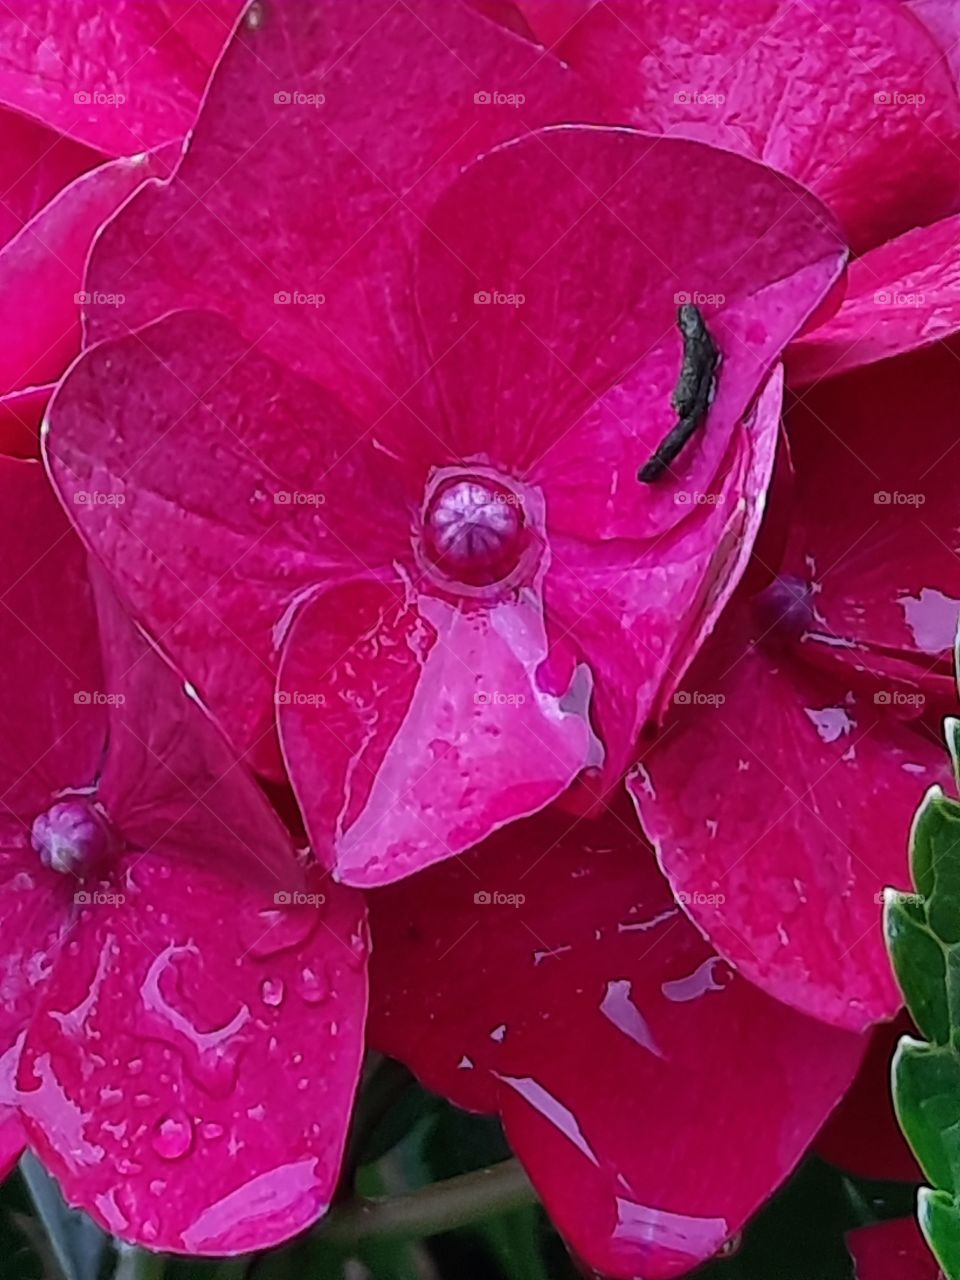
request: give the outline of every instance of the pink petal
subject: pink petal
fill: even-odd
[[[316,583],[375,573],[409,549],[407,498],[395,464],[370,446],[366,431],[329,393],[262,356],[219,317],[180,312],[132,337],[97,347],[68,376],[50,408],[47,447],[53,477],[91,548],[106,565],[124,602],[186,674],[240,750],[253,753],[261,767],[280,775],[274,740],[274,682],[279,650],[295,603]]]
[[[101,758],[106,727],[104,709],[94,697],[103,687],[96,625],[82,548],[73,535],[39,464],[0,456],[0,640],[7,676],[0,708],[0,814],[16,818],[24,835],[36,813],[47,804],[52,793],[68,786],[85,787],[94,780]]]
[[[53,389],[53,383],[27,388],[0,397],[0,453],[24,459],[34,458],[38,455],[40,426]]]
[[[547,602],[555,632],[582,654],[595,674],[594,713],[606,750],[602,770],[585,775],[577,804],[602,800],[634,761],[637,738],[648,716],[659,716],[697,650],[709,634],[746,565],[763,512],[776,445],[782,395],[782,372],[777,370],[762,393],[755,414],[740,429],[736,462],[720,483],[703,490],[674,490],[677,513],[696,512],[697,519],[680,520],[673,530],[647,542],[611,541],[599,546],[574,539],[553,539],[553,572],[548,580]]]
[[[361,5],[325,0],[307,5],[267,0],[257,6],[257,23],[242,25],[219,67],[183,164],[172,183],[135,201],[98,245],[90,283],[99,292],[125,291],[131,304],[121,315],[99,307],[90,316],[96,337],[141,324],[174,307],[197,306],[228,314],[252,341],[269,329],[269,351],[338,389],[345,402],[376,417],[424,373],[403,250],[420,235],[423,213],[462,166],[497,143],[549,121],[597,117],[593,97],[566,68],[531,44],[459,4],[438,5],[431,0],[369,0]],[[521,94],[521,103],[487,101],[492,92]]]
[[[303,872],[295,861],[287,833],[268,802],[203,709],[191,687],[183,683],[129,621],[99,572],[96,577],[106,687],[110,690],[109,750],[99,781],[98,798],[131,847],[155,853],[198,857],[202,868],[250,885],[261,885],[272,892],[303,887]]]
[[[954,0],[902,0],[910,11],[931,33],[943,51],[943,56],[951,69],[957,82],[960,83],[960,18]]]
[[[746,0],[734,6],[718,6],[711,0],[694,0],[681,6],[648,3],[644,0],[610,0],[591,6],[554,50],[592,83],[621,100],[621,119],[651,131],[696,136],[762,159],[812,188],[833,208],[858,251],[957,210],[960,193],[957,147],[960,140],[960,100],[941,50],[925,28],[894,0],[815,0],[797,5],[788,0]],[[540,26],[540,11],[549,7],[535,0],[521,7],[538,36],[553,42],[566,18]]]
[[[789,571],[816,583],[815,611],[806,643],[811,660],[828,667],[838,662],[877,678],[889,672],[947,693],[953,702],[952,650],[960,614],[960,523],[953,472],[959,458],[955,425],[958,342],[937,346],[832,379],[805,394],[787,420],[797,472]],[[881,693],[896,687],[890,680],[876,679]],[[910,714],[910,702],[898,704]]]
[[[660,537],[689,513],[678,506],[670,481],[703,490],[730,466],[731,438],[781,351],[812,315],[841,275],[846,250],[827,210],[807,192],[754,162],[691,141],[655,139],[631,131],[568,126],[539,132],[485,155],[448,188],[431,212],[418,250],[417,300],[441,413],[434,429],[453,456],[482,457],[544,486],[552,528],[595,542],[626,537]],[[708,425],[659,487],[637,484],[636,471],[676,422],[671,400],[682,355],[676,312],[683,301],[699,304],[724,358]],[[516,205],[503,202],[508,189],[521,207],[538,209],[537,218],[516,218]],[[681,175],[687,198],[675,198]]]
[[[501,1111],[509,1141],[525,1165],[558,1228],[587,1266],[610,1276],[660,1280],[685,1273],[718,1250],[789,1173],[857,1070],[864,1046],[860,1038],[811,1022],[762,995],[730,971],[683,917],[640,837],[617,815],[575,824],[553,812],[508,829],[473,853],[371,896],[374,940],[371,1041],[409,1065],[427,1086],[470,1108]]]
[[[686,675],[673,720],[630,784],[643,827],[657,849],[662,866],[691,918],[741,973],[768,992],[805,1013],[856,1031],[893,1014],[903,1003],[886,957],[881,925],[882,890],[886,885],[908,887],[907,840],[911,819],[926,787],[949,773],[937,739],[903,723],[838,673],[822,675],[799,661],[771,621],[765,597],[742,598],[729,607],[715,635]]]
[[[916,229],[869,252],[852,264],[844,303],[832,318],[793,344],[787,357],[791,384],[798,387],[940,341],[960,329],[960,217],[954,217]]]
[[[896,1046],[903,1035],[916,1035],[915,1029],[907,1014],[901,1014],[893,1023],[880,1026],[873,1033],[869,1050],[853,1086],[818,1137],[816,1147],[819,1155],[848,1172],[865,1179],[919,1182],[924,1180],[918,1164],[903,1135],[893,1109],[891,1083],[891,1063]]]
[[[64,187],[105,158],[101,154],[56,133],[37,122],[14,112],[0,109],[0,246],[8,240]]]
[[[82,176],[64,190],[0,251],[0,325],[7,337],[0,352],[0,391],[9,392],[33,383],[57,380],[80,348],[80,310],[84,269],[94,235],[132,191],[152,173],[151,162],[142,158],[116,160]],[[111,299],[114,310],[122,306],[122,292]]]
[[[313,845],[342,881],[365,888],[387,883],[468,848],[502,825],[539,809],[563,792],[591,756],[591,733],[582,709],[540,689],[535,675],[547,652],[541,602],[520,600],[474,609],[425,595],[412,604],[386,586],[363,585],[323,594],[302,612],[293,625],[280,674],[278,698],[282,747]]]
[[[326,1210],[336,1183],[363,1046],[365,929],[361,899],[318,878],[309,888],[326,896],[324,905],[276,905],[180,859],[151,855],[132,859],[82,907],[70,940],[48,983],[26,1041],[18,1078],[30,1144],[59,1181],[67,1199],[119,1237],[165,1251],[222,1255],[270,1248],[309,1225]]]
[[[848,1238],[849,1248],[855,1260],[857,1280],[943,1280],[939,1267],[924,1240],[914,1218],[884,1222],[852,1232]]]
[[[11,1108],[0,1107],[0,1180],[4,1179],[11,1173],[18,1162],[26,1146],[26,1141],[22,1124],[16,1111]]]
[[[42,0],[15,0],[0,11],[0,101],[68,136],[113,155],[134,154],[182,137],[192,124],[210,69],[242,7],[238,0],[207,0],[198,6],[189,0],[169,0],[161,5],[145,5],[134,0],[114,0],[107,9],[93,0],[80,0],[66,8],[51,7]]]

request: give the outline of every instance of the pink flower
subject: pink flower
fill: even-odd
[[[960,210],[960,98],[949,58],[955,58],[960,29],[955,5],[945,0],[807,0],[738,0],[737,5],[718,5],[709,0],[687,0],[680,6],[631,0],[515,0],[533,32],[608,99],[617,118],[651,132],[700,138],[761,159],[813,189],[835,211],[854,250],[861,251],[914,227]]]
[[[0,9],[0,321],[5,337],[0,360],[0,449],[8,453],[35,456],[37,430],[51,387],[80,349],[80,304],[84,269],[94,234],[138,184],[153,174],[165,173],[195,115],[206,79],[240,9],[237,0],[162,5],[117,4],[109,8],[84,0],[55,8],[30,0],[16,0]]]
[[[915,1220],[911,1218],[894,1220],[855,1231],[849,1237],[849,1245],[856,1262],[858,1280],[898,1280],[909,1276],[911,1280],[944,1280],[936,1261],[926,1245]]]
[[[542,128],[555,119],[597,117],[561,64],[467,9],[384,5],[372,26],[369,6],[258,7],[223,59],[186,158],[169,184],[145,186],[99,239],[88,278],[95,296],[124,290],[126,307],[89,309],[94,347],[62,386],[50,415],[49,465],[80,529],[139,621],[164,646],[241,749],[264,771],[280,774],[273,724],[315,849],[348,884],[382,884],[455,853],[562,794],[588,768],[588,801],[622,777],[641,727],[662,706],[733,587],[758,524],[777,431],[780,352],[831,291],[845,252],[820,203],[762,165],[699,144],[592,127]],[[670,483],[640,485],[635,473],[676,420],[670,399],[682,358],[676,306],[700,298],[724,360],[709,421],[685,455],[687,490],[706,500],[684,505]],[[73,493],[107,489],[125,504],[76,506]],[[377,91],[359,103],[357,77]],[[412,82],[398,49],[418,62]]]
[[[9,1170],[26,1140],[58,1179],[69,1202],[81,1205],[109,1231],[165,1251],[217,1254],[267,1247],[305,1227],[327,1208],[337,1177],[361,1055],[366,994],[364,910],[358,897],[303,867],[269,805],[186,689],[127,621],[105,589],[96,590],[100,633],[83,555],[36,463],[0,458],[3,557],[0,567],[0,612],[6,683],[0,714],[0,928],[4,941],[0,1019],[0,1173]]]
[[[662,738],[645,756],[631,787],[642,823],[675,890],[690,895],[690,915],[742,974],[802,1011],[854,1030],[891,1017],[903,1003],[883,948],[880,906],[885,885],[909,888],[906,854],[909,825],[926,788],[936,782],[950,787],[950,770],[939,741],[938,718],[956,707],[951,654],[960,604],[959,528],[951,470],[957,341],[960,314],[956,290],[959,218],[906,234],[853,264],[847,301],[831,322],[796,345],[787,364],[798,392],[785,417],[787,444],[767,521],[746,576],[713,636],[685,677]]]
[[[609,809],[602,820],[572,820],[555,809],[510,827],[470,853],[369,895],[372,936],[370,1041],[408,1064],[426,1084],[468,1110],[500,1113],[506,1134],[557,1225],[575,1252],[603,1275],[661,1280],[685,1274],[719,1249],[790,1172],[856,1074],[867,1043],[863,1037],[817,1023],[760,992],[729,967],[688,921],[626,811]]]

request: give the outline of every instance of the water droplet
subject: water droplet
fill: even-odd
[[[179,1159],[188,1154],[193,1145],[193,1126],[184,1112],[173,1112],[161,1119],[156,1126],[152,1139],[153,1149],[161,1158],[171,1160]]]
[[[201,1137],[209,1141],[213,1141],[222,1137],[224,1131],[223,1127],[216,1123],[208,1122],[201,1125],[200,1132]]]
[[[305,1003],[313,1005],[320,1004],[328,998],[331,989],[329,980],[325,971],[319,967],[304,966],[300,971],[295,982],[295,991]]]
[[[271,979],[267,978],[261,983],[260,992],[263,1003],[270,1007],[279,1007],[283,1002],[285,994],[285,985],[282,979]]]

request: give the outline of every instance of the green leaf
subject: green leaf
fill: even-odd
[[[910,835],[910,867],[916,892],[908,896],[889,889],[885,896],[884,922],[889,953],[909,1011],[926,1042],[903,1037],[893,1062],[893,1099],[899,1122],[931,1187],[920,1192],[918,1211],[920,1225],[948,1280],[960,1280],[960,805],[935,786],[928,791],[916,815]],[[945,723],[945,734],[955,773],[960,769],[960,721],[951,717]]]

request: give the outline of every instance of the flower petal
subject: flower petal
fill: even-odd
[[[888,697],[897,685],[883,678],[888,669],[953,696],[952,653],[960,609],[960,523],[953,472],[960,455],[954,423],[959,340],[847,373],[809,390],[787,416],[787,426],[797,473],[787,571],[813,584],[815,613],[804,641],[807,658],[825,667],[838,663],[874,678],[874,687]]]
[[[209,72],[242,6],[239,0],[206,0],[199,6],[188,0],[167,0],[161,5],[144,5],[132,0],[115,0],[107,10],[94,0],[77,0],[67,8],[52,8],[40,0],[17,0],[0,11],[0,101],[43,122],[58,132],[113,155],[136,154],[183,136],[192,124]]]
[[[0,453],[13,457],[27,459],[36,458],[39,452],[39,437],[41,423],[55,385],[48,383],[40,386],[30,387],[0,397]]]
[[[847,292],[841,307],[831,319],[791,345],[787,359],[791,385],[799,387],[941,341],[960,329],[960,217],[954,217],[912,231],[867,253],[850,266]]]
[[[882,890],[888,885],[908,887],[907,840],[912,815],[928,784],[945,780],[949,771],[937,740],[894,717],[868,695],[808,667],[781,644],[761,597],[743,596],[729,606],[715,634],[686,675],[684,689],[675,695],[676,715],[629,784],[642,822],[670,881],[691,918],[741,973],[777,998],[810,1015],[855,1030],[892,1015],[903,1003],[886,956],[881,927]]]
[[[429,213],[418,249],[417,300],[442,417],[434,427],[454,457],[483,457],[544,487],[552,528],[592,541],[660,536],[688,513],[678,507],[670,481],[689,490],[705,489],[730,463],[731,439],[782,350],[820,305],[840,276],[847,252],[831,216],[816,198],[755,162],[694,142],[650,137],[627,130],[568,126],[540,131],[483,156],[452,184]],[[636,473],[677,420],[671,401],[682,359],[677,307],[684,302],[699,305],[723,360],[707,425],[658,485],[637,484]],[[537,218],[517,218],[516,206],[538,209]],[[517,204],[503,202],[503,190],[510,190]]]
[[[102,162],[104,155],[49,130],[43,125],[16,112],[0,109],[0,246],[7,241],[61,190],[81,174]]]
[[[891,1086],[891,1062],[898,1042],[904,1034],[915,1034],[915,1028],[907,1014],[901,1014],[893,1023],[880,1026],[873,1032],[869,1050],[854,1084],[817,1139],[816,1148],[820,1156],[859,1178],[920,1183],[924,1180],[916,1159],[909,1147],[894,1113]]]
[[[500,1107],[509,1141],[526,1166],[557,1227],[588,1266],[610,1276],[661,1280],[684,1273],[717,1251],[790,1171],[856,1072],[864,1047],[860,1037],[817,1025],[769,999],[730,972],[682,915],[637,832],[617,815],[575,824],[553,811],[507,829],[470,854],[371,896],[373,931],[371,1042],[409,1065],[428,1087],[477,1110]]]
[[[84,269],[95,234],[123,202],[153,171],[151,159],[115,160],[83,175],[63,191],[0,250],[0,325],[7,337],[0,352],[0,390],[4,393],[35,383],[57,380],[80,348],[80,309]],[[122,293],[111,301],[115,309],[123,303]]]
[[[944,1280],[937,1263],[925,1242],[915,1218],[892,1220],[854,1231],[848,1237],[849,1248],[855,1260],[857,1280]]]
[[[858,252],[911,228],[958,210],[960,175],[956,157],[960,133],[960,100],[941,49],[923,26],[893,0],[741,0],[736,6],[718,6],[710,0],[693,0],[680,6],[633,0],[610,0],[589,7],[554,50],[592,83],[620,99],[623,119],[649,131],[697,136],[761,159],[814,189],[835,211]],[[556,40],[560,23],[541,27],[541,0],[521,0],[521,8],[539,37]]]
[[[565,708],[565,700],[538,687],[536,670],[548,653],[541,606],[532,598],[472,609],[426,595],[411,603],[390,587],[366,584],[325,593],[305,608],[294,622],[281,667],[278,697],[282,747],[313,845],[345,883],[366,887],[388,883],[468,848],[500,826],[542,808],[566,788],[591,756],[591,733],[582,707]]]
[[[409,547],[408,519],[396,467],[384,460],[376,471],[369,462],[385,456],[359,446],[367,432],[329,393],[261,355],[220,317],[179,312],[137,334],[92,349],[62,385],[49,411],[46,447],[53,477],[91,549],[105,564],[123,601],[170,655],[242,752],[252,752],[263,769],[279,770],[274,744],[274,676],[288,612],[306,589],[318,581],[378,571]]]
[[[144,851],[194,856],[206,870],[273,892],[303,888],[303,873],[297,862],[286,831],[267,800],[206,713],[189,684],[185,685],[126,617],[99,569],[95,574],[101,640],[110,708],[109,749],[99,781],[98,799],[131,846]]]
[[[564,538],[552,539],[553,571],[547,581],[547,608],[555,633],[574,646],[595,673],[593,712],[605,750],[602,770],[585,775],[575,805],[599,801],[618,784],[635,758],[636,743],[647,718],[659,718],[693,657],[709,634],[746,566],[763,512],[775,454],[782,396],[782,370],[775,371],[761,395],[757,407],[735,441],[737,455],[729,471],[706,491],[684,488],[673,492],[679,512],[696,513],[696,519],[681,520],[673,530],[647,542],[620,540],[599,544]]]
[[[187,153],[173,182],[134,201],[98,245],[90,273],[95,291],[128,293],[131,305],[120,315],[100,307],[91,314],[96,337],[142,324],[175,307],[192,306],[226,313],[251,340],[270,329],[268,350],[334,388],[353,409],[377,417],[423,373],[404,252],[420,231],[422,214],[462,165],[502,140],[554,119],[592,118],[592,94],[557,60],[459,3],[438,5],[431,0],[371,0],[359,5],[323,0],[307,5],[260,0],[254,21],[242,24],[219,67]],[[521,102],[494,100],[494,92],[520,94]]]
[[[270,1248],[306,1227],[325,1211],[335,1187],[362,1053],[366,996],[364,911],[360,898],[329,883],[322,884],[323,905],[275,905],[181,859],[152,856],[128,860],[118,877],[91,895],[49,980],[27,1038],[17,1080],[30,1144],[57,1179],[69,1203],[81,1206],[107,1230],[122,1238],[165,1251],[220,1255]]]
[[[0,814],[16,817],[25,833],[38,810],[48,804],[52,794],[67,786],[86,787],[94,781],[101,759],[106,731],[104,708],[94,696],[103,684],[94,611],[82,547],[72,533],[39,463],[0,456],[0,643],[7,677],[0,702]]]

